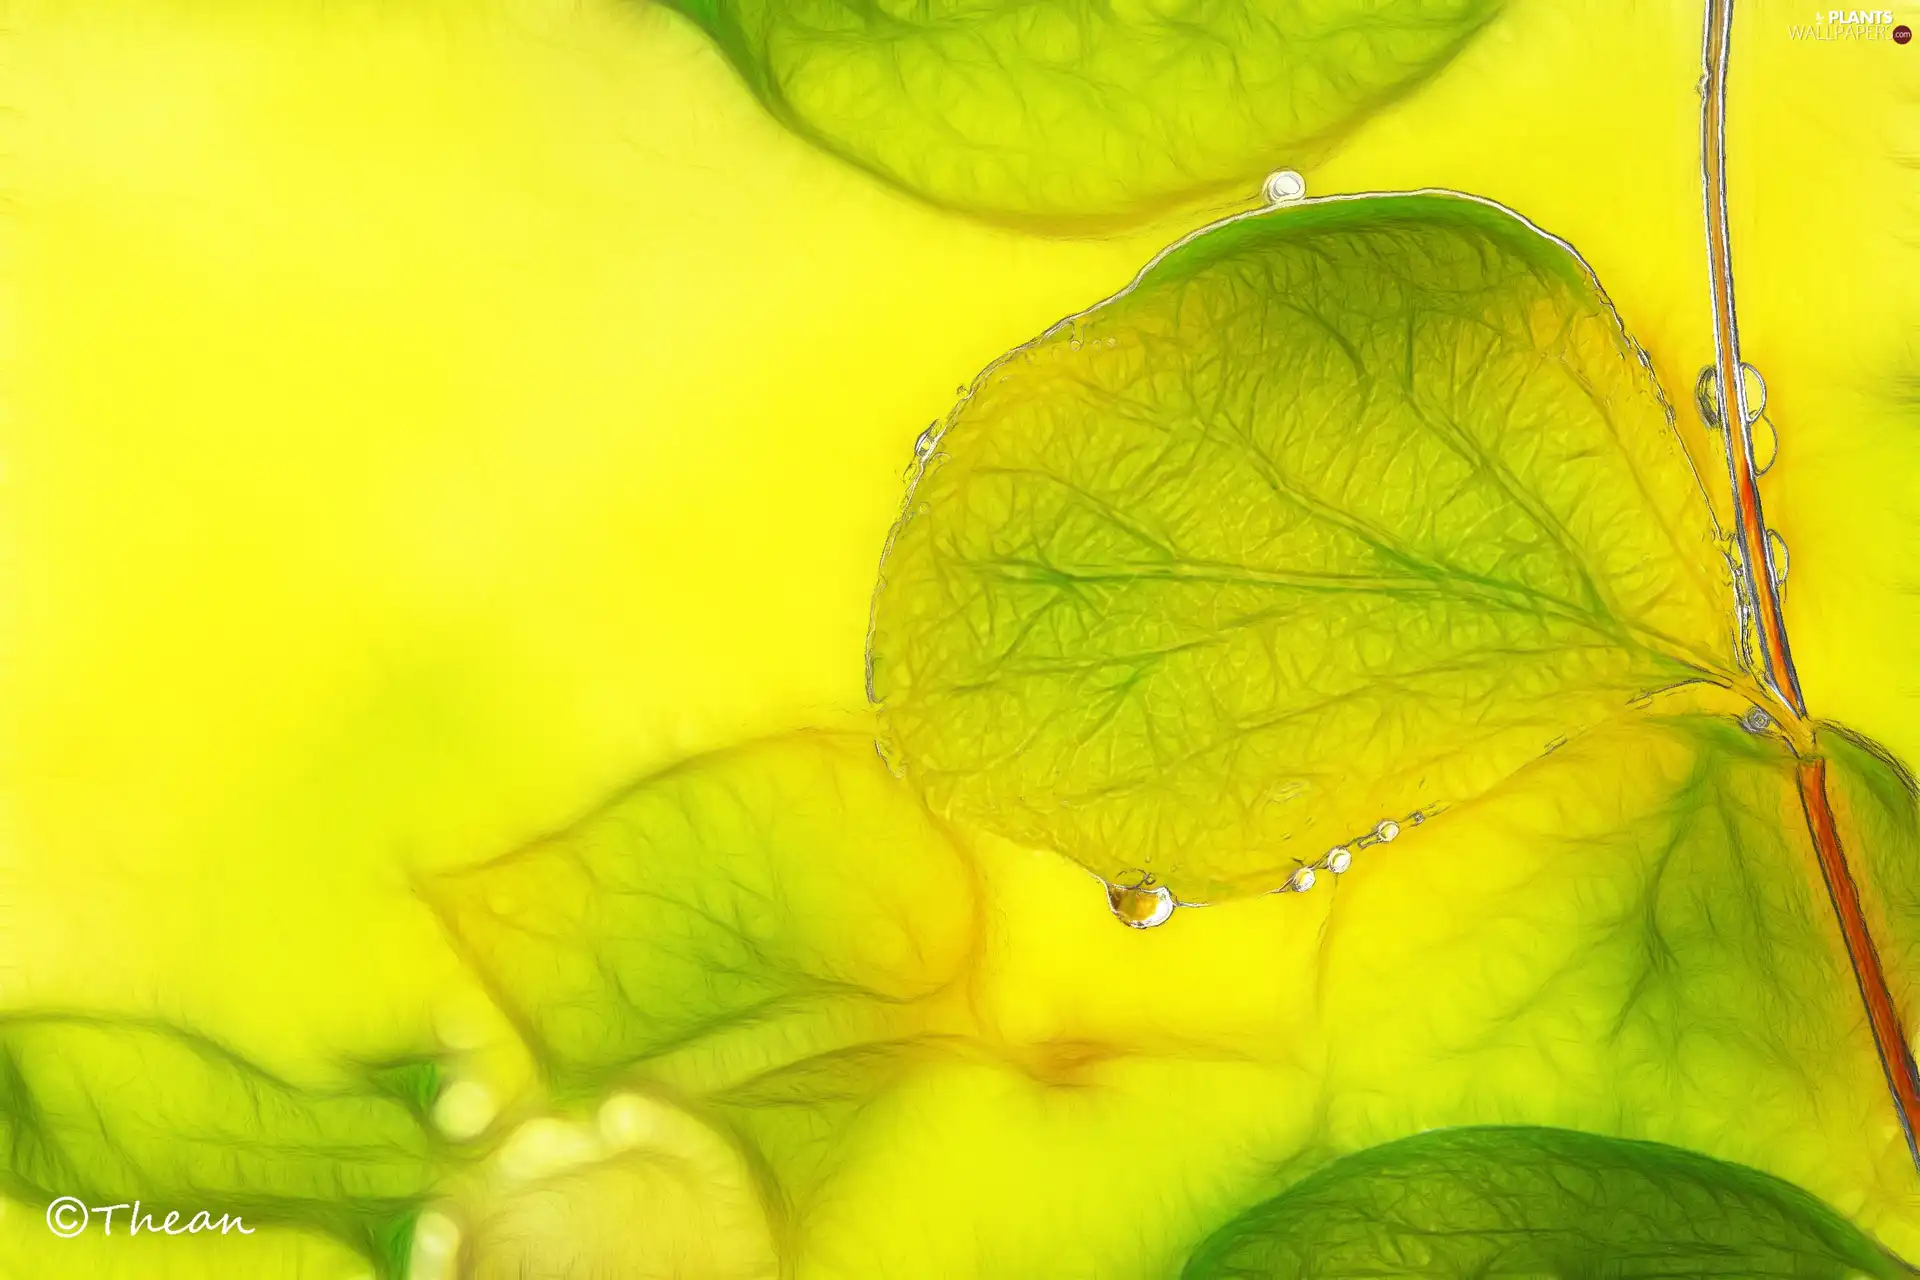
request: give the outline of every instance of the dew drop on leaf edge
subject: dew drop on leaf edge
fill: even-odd
[[[1303,199],[1306,193],[1305,179],[1298,172],[1290,169],[1283,169],[1274,172],[1267,177],[1263,185],[1263,196],[1269,204],[1280,204],[1289,203]]]
[[[1175,905],[1171,892],[1163,885],[1143,883],[1131,886],[1112,884],[1107,885],[1107,896],[1110,909],[1119,921],[1131,928],[1140,929],[1152,928],[1165,923],[1173,913]]]

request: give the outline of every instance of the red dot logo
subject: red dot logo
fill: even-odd
[[[1896,44],[1905,45],[1912,39],[1912,31],[1908,25],[1903,24],[1893,27],[1892,38]]]

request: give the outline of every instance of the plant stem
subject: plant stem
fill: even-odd
[[[1742,609],[1753,624],[1768,690],[1790,711],[1803,739],[1808,712],[1791,655],[1756,474],[1734,299],[1725,178],[1726,86],[1734,0],[1707,0],[1704,52],[1702,153],[1710,282],[1713,308],[1717,406],[1725,442],[1735,513],[1735,540],[1742,567]],[[1845,854],[1828,795],[1826,762],[1813,746],[1799,764],[1797,782],[1808,828],[1865,1008],[1876,1049],[1908,1148],[1919,1172],[1920,1077],[1886,979]]]
[[[1883,974],[1877,950],[1863,913],[1858,891],[1844,854],[1826,788],[1826,760],[1816,757],[1802,760],[1798,769],[1799,791],[1821,870],[1845,940],[1884,1072],[1911,1153],[1920,1167],[1920,1145],[1916,1145],[1914,1117],[1920,1114],[1920,1077]]]
[[[1715,340],[1717,393],[1735,508],[1735,534],[1744,580],[1745,605],[1755,626],[1763,660],[1763,676],[1774,694],[1799,719],[1805,719],[1806,707],[1790,651],[1767,543],[1768,532],[1757,487],[1751,428],[1735,310],[1725,182],[1726,79],[1732,20],[1732,0],[1708,0],[1703,95],[1703,159],[1709,267]]]

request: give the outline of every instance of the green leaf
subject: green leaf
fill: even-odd
[[[1072,855],[1108,879],[1143,869],[1189,900],[1270,889],[1338,844],[1478,794],[1557,743],[1659,689],[1690,680],[1737,681],[1730,586],[1707,508],[1648,368],[1585,267],[1567,248],[1503,209],[1465,197],[1421,194],[1314,202],[1228,221],[1166,252],[1121,293],[990,366],[946,422],[915,481],[885,557],[871,637],[871,692],[884,711],[890,751],[948,815]]]
[[[159,1218],[167,1211],[238,1214],[249,1226],[281,1222],[329,1232],[377,1260],[387,1257],[393,1225],[409,1216],[431,1191],[441,1170],[434,1143],[403,1104],[377,1093],[325,1093],[295,1088],[205,1038],[160,1025],[46,1013],[0,1017],[0,1184],[10,1196],[37,1203],[77,1195],[91,1207],[140,1201]]]
[[[1261,0],[1149,6],[1070,0],[865,5],[843,0],[677,0],[677,7],[712,35],[765,106],[794,131],[913,193],[950,208],[1044,224],[1085,225],[1138,217],[1237,182],[1250,194],[1261,176],[1282,164],[1304,165],[1323,156],[1344,133],[1436,72],[1501,8],[1499,0]]]
[[[804,733],[694,760],[647,780],[560,834],[430,885],[427,891],[452,933],[553,1079],[564,1088],[597,1085],[628,1064],[676,1054],[683,1086],[698,1090],[876,1035],[955,978],[973,945],[972,873],[923,806],[887,774],[868,740]]]
[[[1676,1148],[1554,1129],[1500,1127],[1435,1131],[1347,1156],[1233,1221],[1200,1246],[1182,1273],[1186,1280],[1283,1280],[1294,1277],[1392,1276],[1470,1280],[1548,1276],[1790,1278],[1902,1277],[1915,1274],[1814,1197],[1767,1174]]]
[[[1327,1013],[1335,1146],[1349,1150],[1427,1128],[1514,1119],[1666,1141],[1774,1170],[1830,1194],[1909,1178],[1910,1166],[1800,807],[1792,749],[1779,735],[1747,733],[1732,716],[1650,715],[1617,719],[1536,763],[1420,843],[1364,852],[1333,895],[1313,979]]]
[[[790,1213],[802,1208],[821,1185],[848,1162],[843,1149],[851,1142],[857,1126],[878,1100],[932,1065],[981,1055],[967,1042],[956,1038],[924,1037],[863,1044],[803,1059],[716,1092],[705,1101],[753,1146]]]

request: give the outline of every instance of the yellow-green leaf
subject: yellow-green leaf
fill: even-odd
[[[1710,516],[1647,366],[1584,264],[1566,247],[1505,210],[1466,197],[1418,194],[1311,203],[1231,220],[1162,254],[1129,289],[1006,356],[983,374],[929,445],[884,562],[871,642],[871,679],[896,759],[949,814],[1025,841],[1061,849],[1107,877],[1145,870],[1187,899],[1271,889],[1330,849],[1477,794],[1559,742],[1656,690],[1691,680],[1737,682],[1732,599]]]
[[[444,1163],[434,1142],[403,1103],[379,1091],[320,1093],[281,1080],[210,1040],[164,1025],[67,1014],[0,1017],[0,1191],[39,1206],[64,1196],[81,1198],[89,1209],[120,1205],[119,1230],[130,1233],[133,1201],[158,1224],[173,1210],[183,1231],[198,1213],[236,1216],[247,1230],[271,1223],[309,1227],[342,1239],[384,1267],[396,1255],[408,1216],[429,1196]],[[114,1218],[98,1213],[88,1228],[105,1236]]]
[[[868,740],[801,733],[688,762],[647,780],[566,830],[487,864],[447,876],[428,889],[449,928],[554,1081],[566,1086],[592,1083],[629,1064],[679,1051],[706,1055],[682,1083],[699,1089],[885,1030],[894,1011],[934,993],[955,976],[974,943],[970,870],[925,809],[887,775]]]
[[[1317,160],[1349,129],[1435,72],[1499,11],[1499,0],[1184,0],[1176,5],[1098,4],[1082,0],[858,4],[843,0],[679,0],[678,6],[712,34],[761,101],[790,128],[908,190],[956,209],[1046,223],[1081,225],[1142,215],[1280,166]]]

